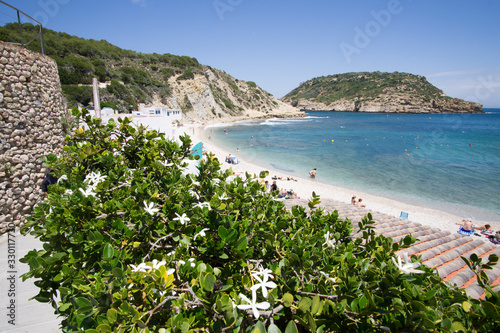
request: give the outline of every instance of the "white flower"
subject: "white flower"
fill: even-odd
[[[152,208],[154,207],[154,203],[149,203],[149,204],[145,201],[142,202],[144,203],[146,212],[147,212],[151,215],[154,215],[160,210],[156,208]]]
[[[190,221],[190,220],[186,215],[184,212],[181,217],[178,213],[174,213],[177,215],[177,218],[172,219],[175,220],[179,220],[182,225],[186,224],[185,223]]]
[[[336,280],[334,279],[336,278],[330,278],[329,274],[325,273],[321,271],[319,272],[326,277],[326,281],[332,281],[334,284]]]
[[[273,274],[272,270],[265,268],[264,268],[261,266],[259,266],[259,271],[253,271],[252,270],[251,275],[256,278],[259,276],[263,276],[262,281],[265,282],[269,280],[269,278],[274,279],[274,275],[273,277],[272,272]]]
[[[193,269],[195,266],[195,262],[194,264],[195,258],[191,258],[187,260],[190,262],[190,265]]]
[[[173,163],[167,163],[166,159],[165,161],[160,161],[161,164],[166,167],[172,166],[175,164]]]
[[[258,319],[260,316],[258,309],[265,310],[269,308],[270,307],[270,303],[266,302],[256,303],[257,298],[256,291],[252,289],[252,301],[251,301],[244,295],[239,293],[239,297],[244,301],[248,303],[248,305],[242,304],[244,305],[238,305],[237,308],[241,310],[247,310],[251,309],[255,318]]]
[[[175,269],[168,269],[167,271],[167,275],[172,275],[175,271]]]
[[[329,231],[324,235],[325,239],[325,243],[323,243],[323,247],[325,245],[329,246],[333,248],[335,248],[336,244],[336,240],[330,238],[330,233]]]
[[[142,263],[136,266],[131,264],[130,266],[132,267],[132,272],[148,272],[146,271],[152,268],[144,263]]]
[[[105,176],[101,176],[100,171],[97,171],[97,173],[95,172],[91,172],[91,174],[87,175],[85,179],[86,182],[87,180],[89,184],[93,184],[96,185],[103,181],[107,177]]]
[[[405,264],[403,266],[402,261],[400,256],[397,256],[397,263],[395,259],[395,257],[391,258],[394,263],[398,268],[401,271],[406,274],[413,273],[424,273],[424,271],[414,269],[420,266],[420,263],[417,262],[413,263],[408,256],[408,252],[404,252],[403,255],[404,260]]]
[[[189,193],[197,198],[198,201],[200,197],[199,196],[195,191],[191,190],[189,190],[188,193]]]
[[[156,270],[157,269],[158,269],[162,266],[166,264],[166,263],[167,262],[163,261],[158,262],[155,258],[152,262],[152,268]]]
[[[167,256],[171,256],[176,253],[174,252],[176,251],[170,251],[172,252],[167,253]]]
[[[73,193],[73,191],[69,189],[68,188],[65,192],[65,194],[70,195],[74,194]]]
[[[90,196],[94,196],[95,198],[96,193],[92,191],[95,189],[92,187],[90,187],[85,190],[84,190],[81,188],[78,189],[82,192],[82,195],[83,193],[86,197]]]
[[[229,198],[225,195],[227,194],[225,192],[223,195],[218,198],[221,200],[226,200]]]
[[[272,289],[277,287],[277,286],[274,282],[268,281],[263,281],[264,279],[261,280],[258,276],[254,276],[254,277],[259,283],[251,287],[251,290],[254,291],[258,290],[260,287],[262,290],[262,294],[266,299],[268,295],[268,291],[267,288]]]
[[[57,184],[59,184],[59,182],[63,180],[67,180],[67,175],[63,175],[57,180]]]
[[[190,258],[189,260],[188,258],[188,262],[190,262],[190,265],[192,268],[196,266],[194,262],[195,259],[194,258]],[[179,259],[178,264],[183,265],[187,264],[186,263],[185,261],[181,260],[180,261]]]
[[[211,208],[211,207],[209,203],[208,202],[205,202],[201,203],[193,204],[193,207],[200,207],[198,208],[203,209],[203,207],[207,207],[210,212]]]
[[[200,186],[200,183],[197,181],[192,181],[192,184],[196,186]]]
[[[205,231],[211,230],[209,228],[205,228],[203,229],[193,237],[193,241],[194,239],[195,241],[198,236],[205,237],[206,235]]]

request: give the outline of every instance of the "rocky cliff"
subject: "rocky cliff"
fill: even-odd
[[[167,96],[154,96],[152,104],[163,104],[174,109],[182,109],[184,118],[191,120],[202,121],[233,118],[261,118],[284,117],[302,117],[306,115],[297,108],[283,102],[259,87],[254,83],[236,79],[222,71],[203,65],[203,74],[195,74],[193,79],[179,81],[175,75],[168,80],[172,92]]]
[[[471,102],[447,96],[439,89],[428,82],[424,76],[403,73],[359,72],[333,75],[315,78],[305,82],[282,98],[283,101],[302,110],[346,111],[359,112],[387,112],[410,113],[483,113],[481,104]]]

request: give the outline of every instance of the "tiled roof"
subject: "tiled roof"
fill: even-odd
[[[374,221],[375,233],[390,237],[396,242],[410,233],[419,240],[410,247],[399,252],[406,252],[410,255],[417,255],[421,257],[423,265],[435,268],[440,277],[445,281],[460,288],[464,288],[469,296],[477,299],[484,297],[484,291],[477,283],[475,274],[470,270],[461,258],[462,256],[468,258],[474,253],[481,257],[487,258],[491,253],[500,256],[500,248],[490,242],[485,238],[473,236],[465,236],[457,233],[455,234],[435,228],[430,227],[396,217],[372,211],[368,209],[329,199],[322,199],[320,207],[329,212],[337,210],[340,218],[348,218],[356,226],[366,214],[371,213]],[[500,285],[500,267],[494,266],[492,270],[487,270],[487,275],[494,286]],[[288,199],[284,201],[287,208],[297,205],[306,206],[308,201],[304,199]]]

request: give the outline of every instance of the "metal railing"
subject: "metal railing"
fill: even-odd
[[[20,43],[9,42],[12,44],[19,45],[26,47],[34,40],[39,36],[40,36],[41,53],[44,54],[43,30],[43,27],[41,23],[34,19],[30,16],[16,8],[0,0],[0,3],[13,9],[17,12],[17,16],[19,29],[20,39]],[[25,16],[39,25],[39,29],[38,34],[35,35],[32,39],[27,42],[24,42],[22,31],[21,14]]]

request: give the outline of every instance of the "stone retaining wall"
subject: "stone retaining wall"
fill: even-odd
[[[44,198],[40,188],[44,173],[43,162],[43,157],[50,152],[58,152],[64,139],[59,118],[64,114],[65,108],[56,63],[51,58],[24,48],[0,41],[0,234],[4,233],[14,227],[18,229],[32,210],[34,205]]]

